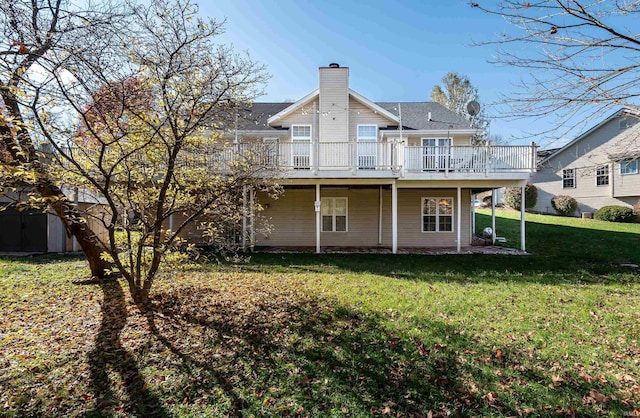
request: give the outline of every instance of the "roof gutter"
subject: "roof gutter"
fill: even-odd
[[[402,133],[403,136],[418,135],[472,135],[479,133],[479,130],[475,129],[437,129],[417,130],[399,129],[397,130],[381,130],[382,134],[387,136],[392,135],[398,135]]]

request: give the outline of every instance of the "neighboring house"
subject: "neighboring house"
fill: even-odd
[[[10,198],[0,196],[0,207],[4,208],[0,212],[0,252],[21,253],[67,252],[80,251],[79,246],[74,243],[74,239],[68,236],[60,219],[53,214],[27,208],[18,209]],[[106,214],[103,205],[99,204],[97,198],[86,193],[80,192],[77,197],[77,203],[81,213],[91,213],[95,215]],[[96,218],[88,217],[88,225],[102,239],[106,239],[106,230]],[[64,191],[72,200],[76,200],[75,194],[71,191]]]
[[[538,189],[537,204],[532,210],[544,213],[554,213],[550,200],[557,195],[568,195],[574,197],[579,204],[578,215],[582,212],[592,212],[607,205],[633,206],[640,198],[640,115],[628,109],[620,109],[601,122],[551,154],[539,162],[537,171],[531,179]]]
[[[459,248],[471,245],[472,238],[471,195],[494,188],[523,186],[535,168],[535,146],[472,146],[471,137],[478,132],[464,118],[433,102],[375,102],[349,88],[349,69],[332,64],[319,69],[319,88],[294,103],[255,103],[249,111],[251,117],[238,122],[238,129],[231,134],[238,146],[262,144],[270,149],[269,160],[285,170],[284,192],[277,201],[260,192],[254,196],[265,209],[260,215],[271,225],[269,234],[260,232],[260,219],[248,213],[244,238],[249,247],[314,247],[318,253],[324,246],[357,247],[384,247],[396,252],[398,248],[447,247]]]

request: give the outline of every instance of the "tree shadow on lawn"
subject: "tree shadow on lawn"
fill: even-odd
[[[194,287],[157,293],[146,317],[157,346],[144,349],[159,353],[168,348],[179,363],[174,389],[165,388],[173,398],[186,400],[185,409],[201,412],[209,408],[223,415],[238,416],[313,416],[336,415],[371,416],[381,415],[402,416],[432,416],[513,415],[534,411],[539,415],[567,414],[598,415],[604,411],[621,411],[625,406],[609,397],[617,394],[614,386],[600,381],[590,383],[566,377],[549,391],[552,380],[542,360],[534,361],[516,347],[487,348],[476,339],[440,321],[416,321],[413,337],[397,334],[387,325],[392,318],[367,313],[333,300],[321,299],[296,291],[271,290],[266,286],[248,293],[237,289],[218,290]],[[584,403],[592,389],[606,398]]]
[[[168,416],[159,399],[150,391],[140,371],[136,359],[132,353],[122,346],[120,334],[127,324],[128,315],[125,294],[118,280],[109,280],[100,282],[100,287],[103,293],[103,301],[101,305],[102,319],[98,333],[95,339],[94,348],[86,357],[90,368],[90,384],[95,403],[94,410],[87,412],[85,416],[101,416],[115,412],[129,414],[142,417],[159,417]],[[123,403],[117,399],[117,392],[113,390],[118,388],[121,384],[128,398],[128,402]],[[120,382],[114,382],[109,375],[110,369],[119,375]]]

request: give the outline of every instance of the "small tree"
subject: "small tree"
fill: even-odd
[[[557,195],[552,198],[551,201],[552,206],[558,215],[563,216],[573,216],[578,208],[578,204],[576,200],[572,197],[567,195]]]
[[[244,209],[251,213],[259,211],[259,206],[248,208],[247,194],[260,190],[277,193],[277,172],[262,155],[263,147],[240,148],[225,141],[224,133],[240,110],[259,93],[266,77],[263,67],[215,42],[222,29],[221,22],[197,18],[197,8],[188,2],[153,0],[147,5],[137,5],[122,15],[124,24],[106,30],[97,38],[93,32],[86,33],[93,49],[86,51],[77,48],[33,56],[43,61],[37,77],[26,78],[24,91],[18,96],[15,88],[3,90],[3,97],[17,99],[15,115],[29,115],[17,122],[15,117],[0,125],[12,137],[7,149],[14,150],[8,163],[2,166],[18,183],[35,185],[34,200],[53,207],[66,225],[75,218],[77,211],[62,192],[62,185],[79,188],[104,203],[107,208],[94,218],[108,231],[108,238],[102,241],[79,219],[77,228],[91,238],[91,247],[81,243],[96,277],[115,269],[127,280],[133,299],[142,305],[147,302],[150,290],[162,262],[177,255],[187,244],[180,238],[188,226],[196,224],[212,242],[221,243],[223,234],[239,224]],[[34,137],[53,148],[46,161],[35,150]],[[36,1],[19,5],[26,9],[38,6]],[[115,19],[116,15],[106,14],[104,19]],[[64,36],[55,30],[51,37]],[[83,25],[80,13],[77,23]],[[74,39],[82,45],[86,40]]]
[[[521,210],[521,188],[517,187],[512,187],[510,188],[506,188],[504,195],[504,204],[509,207],[517,210]],[[537,201],[537,187],[531,183],[527,183],[525,187],[525,208],[528,209],[534,207]]]
[[[471,101],[480,101],[477,89],[471,82],[467,76],[454,72],[449,72],[442,79],[443,86],[437,85],[433,87],[431,94],[431,100],[440,104],[446,107],[450,110],[467,119],[483,132],[473,137],[474,142],[478,143],[487,140],[490,121],[486,116],[484,108],[482,108],[480,114],[472,116],[468,113],[467,104]]]

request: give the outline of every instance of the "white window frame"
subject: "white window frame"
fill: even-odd
[[[378,126],[375,124],[357,124],[356,130],[357,154],[357,161],[356,163],[359,168],[365,168],[372,169],[376,167],[377,163],[377,154],[376,145],[378,133]],[[360,127],[375,127],[375,132],[372,136],[360,135]]]
[[[620,175],[634,175],[639,173],[640,169],[640,160],[636,159],[632,160],[628,160],[622,161],[619,162]],[[623,164],[626,167],[631,165],[635,165],[635,170],[627,172],[623,172]]]
[[[332,210],[330,214],[321,213],[322,220],[321,225],[321,232],[327,232],[344,233],[349,231],[348,222],[348,197],[321,197],[321,210],[325,209],[323,203],[330,201],[334,203],[331,206]],[[337,223],[336,220],[338,216],[344,216],[335,214],[335,200],[344,200],[345,204],[345,231],[337,231],[336,228]],[[324,216],[332,216],[332,225],[331,230],[324,230]]]
[[[565,189],[575,189],[576,187],[576,169],[574,168],[569,168],[567,169],[563,169],[562,172],[562,188]],[[565,180],[572,180],[572,186],[566,186],[565,184]],[[571,177],[567,176],[567,175],[570,171],[572,173]]]
[[[610,183],[610,173],[609,166],[607,163],[606,165],[598,166],[596,168],[596,186],[599,187],[604,186],[608,186]],[[599,179],[601,178],[603,179],[607,182],[604,182],[600,183]]]
[[[453,137],[421,137],[420,141],[420,145],[422,149],[422,171],[444,171],[449,168],[451,155],[451,148],[453,145]],[[429,141],[433,141],[433,144],[427,145]]]
[[[422,233],[455,233],[455,199],[452,197],[422,197],[420,210],[421,216],[420,215],[421,229]],[[435,231],[425,231],[424,226],[424,220],[425,216],[435,216],[430,214],[425,214],[424,209],[426,200],[436,200],[435,227]],[[440,216],[445,217],[451,217],[451,230],[441,231],[440,228]],[[451,214],[441,214],[440,205],[441,200],[451,200]]]
[[[311,146],[313,133],[313,128],[311,124],[291,124],[291,139],[292,143],[291,156],[291,165],[295,168],[310,168],[312,162],[312,158],[311,154],[312,150]],[[299,136],[293,135],[296,127],[309,127],[309,136]],[[304,161],[306,156],[306,164],[300,164],[299,161]],[[308,144],[308,147],[302,147],[303,144]]]
[[[264,150],[263,157],[266,164],[269,165],[278,166],[279,160],[279,147],[280,137],[263,137]]]

